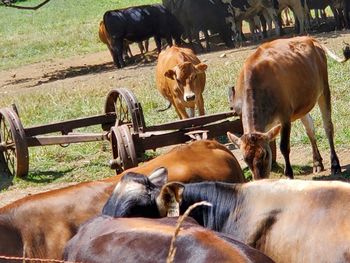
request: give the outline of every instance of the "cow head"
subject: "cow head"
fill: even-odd
[[[175,94],[179,95],[178,97],[182,96],[184,101],[188,102],[195,101],[196,97],[196,92],[198,96],[198,91],[196,91],[197,84],[198,78],[197,80],[198,75],[203,74],[207,68],[207,64],[201,63],[195,65],[190,62],[185,62],[175,66],[174,68],[169,70],[164,73],[165,77],[175,80],[176,82],[174,89]]]
[[[131,172],[124,175],[116,186],[111,196],[105,205],[102,212],[103,214],[116,217],[136,217],[138,216],[155,218],[157,217],[164,216],[170,211],[174,216],[177,212],[176,210],[180,202],[180,197],[184,187],[179,183],[173,183],[168,186],[165,186],[167,182],[167,168],[160,168],[156,170],[148,177],[144,175]],[[162,195],[162,199],[158,197]]]
[[[228,137],[233,143],[239,147],[243,155],[245,161],[252,172],[254,179],[261,179],[268,178],[269,174],[271,170],[272,158],[272,154],[271,149],[269,143],[274,140],[279,133],[281,128],[280,124],[269,131],[265,133],[261,133],[257,132],[244,134],[240,138],[229,132],[227,133]]]

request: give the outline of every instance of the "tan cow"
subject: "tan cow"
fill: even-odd
[[[29,196],[21,199],[0,209],[0,255],[15,256],[22,256],[24,252],[27,257],[61,259],[63,255],[63,249],[66,243],[77,231],[79,225],[88,219],[101,213],[103,207],[121,176],[117,175],[100,181],[82,183],[64,188]],[[190,182],[208,180],[232,182],[244,182],[243,174],[238,162],[231,152],[224,146],[214,141],[203,140],[174,148],[170,152],[160,156],[138,167],[131,168],[123,173],[133,172],[150,175],[157,168],[162,166],[167,168],[169,172],[168,178],[172,181]],[[1,263],[9,262],[0,258]]]
[[[200,115],[205,115],[204,107],[204,103],[202,94],[205,86],[206,79],[205,70],[207,69],[207,65],[202,63],[190,49],[173,46],[160,53],[156,69],[156,81],[157,87],[160,92],[170,103],[170,105],[174,105],[176,112],[181,119],[189,118],[186,108],[190,108],[190,116],[193,117],[195,112],[195,106],[198,110]]]
[[[289,158],[290,148],[290,142],[291,122],[298,119],[302,120],[312,145],[313,153],[314,171],[318,172],[323,169],[322,158],[317,147],[312,120],[308,112],[318,103],[320,108],[325,130],[331,150],[331,173],[339,173],[341,169],[334,147],[333,138],[334,134],[331,116],[331,99],[328,78],[326,53],[339,62],[348,60],[339,58],[314,38],[304,36],[287,39],[280,39],[261,45],[245,62],[239,76],[233,102],[233,109],[242,116],[244,134],[240,139],[230,132],[228,135],[232,142],[239,146],[248,165],[252,171],[255,179],[268,178],[271,168],[271,152],[269,144],[281,131],[280,148],[285,160],[285,175],[293,179],[293,173]]]

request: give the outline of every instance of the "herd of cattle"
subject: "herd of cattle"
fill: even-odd
[[[167,43],[170,47],[174,38],[176,45],[185,44],[186,38],[191,48],[196,48],[191,40],[196,39],[196,43],[203,50],[199,36],[203,34],[206,41],[206,48],[210,51],[210,39],[209,34],[218,34],[222,42],[229,48],[240,43],[246,38],[243,33],[242,28],[243,21],[248,21],[253,40],[261,39],[271,35],[274,26],[276,36],[283,34],[283,21],[281,15],[283,10],[292,10],[295,18],[295,29],[297,33],[305,33],[311,29],[312,20],[310,11],[315,10],[315,21],[319,26],[321,19],[319,15],[320,10],[322,19],[326,18],[325,8],[329,6],[333,13],[336,29],[350,28],[350,0],[344,0],[217,0],[162,0],[162,4],[136,6],[123,9],[107,11],[104,15],[100,25],[100,38],[102,42],[106,43],[112,55],[114,63],[118,68],[125,66],[123,52],[129,50],[128,46],[129,42],[138,42],[143,55],[142,41],[148,41],[149,37],[154,37],[158,52],[161,50],[161,40],[165,38]]]
[[[272,161],[270,143],[281,133],[280,148],[285,161],[285,176],[293,179],[293,171],[289,159],[291,122],[301,119],[311,143],[313,151],[313,166],[315,174],[324,169],[321,156],[317,148],[312,119],[309,113],[315,104],[319,105],[330,148],[332,174],[341,172],[341,166],[334,147],[334,134],[331,113],[331,98],[329,86],[326,54],[340,63],[350,59],[350,47],[344,49],[344,59],[339,58],[324,45],[312,37],[304,36],[276,40],[263,44],[246,59],[239,74],[236,87],[232,89],[232,108],[242,120],[244,134],[240,137],[228,132],[228,138],[239,147],[247,164],[253,175],[254,182],[246,182],[240,165],[233,154],[224,146],[213,140],[203,140],[176,147],[167,153],[123,173],[100,181],[88,182],[26,197],[0,208],[0,262],[41,262],[40,259],[65,260],[72,262],[106,263],[111,262],[166,262],[172,238],[176,230],[177,217],[182,214],[192,205],[201,201],[209,201],[211,206],[201,206],[194,209],[181,227],[175,242],[174,262],[241,262],[279,263],[350,262],[350,208],[347,204],[350,200],[350,187],[348,183],[333,181],[322,182],[298,180],[269,180]],[[156,71],[156,80],[159,91],[174,107],[180,119],[194,116],[196,107],[201,115],[205,114],[202,92],[205,86],[207,65],[201,62],[191,49],[172,46],[159,53]],[[163,22],[168,30],[153,32],[159,51],[161,46],[160,38],[165,37],[170,44],[172,40],[181,41],[176,16],[162,6],[157,5],[134,10],[112,11],[106,13],[100,27],[100,37],[109,47],[116,63],[123,67],[123,51],[124,39],[141,42],[127,33],[137,29],[124,15],[135,21],[142,21],[142,11]],[[213,31],[219,32],[219,28],[193,26],[196,30]],[[170,0],[166,3],[179,4],[193,1]],[[249,7],[258,2],[265,4],[269,1],[249,1]],[[128,29],[122,32],[121,20]],[[154,29],[150,20],[147,28]],[[140,35],[151,31],[139,30]],[[155,10],[167,16],[162,18]],[[275,6],[267,14],[277,10]]]

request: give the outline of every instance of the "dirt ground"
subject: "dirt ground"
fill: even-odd
[[[66,59],[59,59],[25,66],[14,69],[4,71],[0,71],[0,95],[16,92],[27,92],[33,89],[39,89],[43,92],[62,87],[91,87],[105,85],[103,86],[114,87],[117,80],[118,86],[122,86],[131,78],[141,78],[150,74],[154,74],[154,56],[149,56],[152,61],[145,64],[141,62],[117,71],[113,65],[109,51],[97,53],[74,57]],[[292,164],[301,166],[301,174],[296,178],[305,179],[321,179],[325,180],[334,179],[345,179],[338,176],[334,177],[330,176],[329,152],[325,151],[321,152],[324,160],[325,171],[317,175],[312,175],[312,158],[311,147],[294,147],[291,151],[291,160]],[[223,58],[228,59],[233,55],[237,60],[240,56],[243,59],[257,47],[254,45],[242,47],[238,49],[224,50],[220,48],[214,52],[199,55],[200,59],[218,65],[222,64]],[[57,183],[47,185],[18,190],[12,190],[6,191],[0,194],[0,207],[24,196],[65,186],[70,184]],[[317,35],[330,48],[334,47],[338,48],[340,43],[344,42],[350,42],[349,31],[344,31]],[[350,173],[350,148],[344,148],[337,151],[343,170],[342,175]],[[280,167],[275,167],[272,177],[279,178]],[[234,154],[236,155],[243,167],[245,167],[240,154],[238,150],[234,150]],[[283,164],[284,162],[280,154],[278,152],[278,163]],[[135,46],[132,52],[137,53]]]

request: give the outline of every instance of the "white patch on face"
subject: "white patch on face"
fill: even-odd
[[[138,193],[136,194],[143,193],[145,190],[145,186],[139,183],[137,183],[132,181],[127,183],[126,184],[121,182],[118,183],[113,192],[113,194],[125,194]]]

